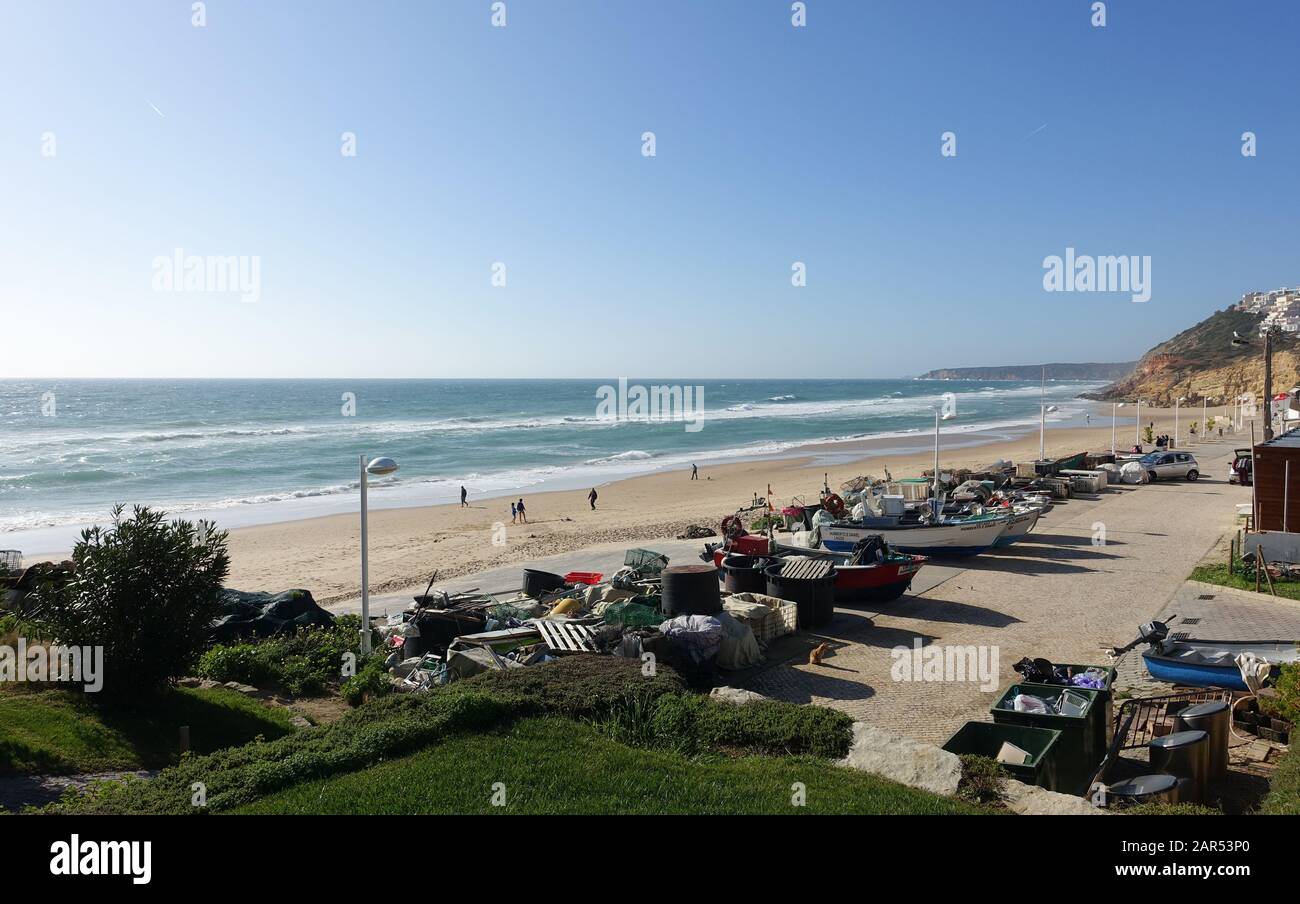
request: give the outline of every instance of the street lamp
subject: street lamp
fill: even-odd
[[[1264,362],[1264,400],[1266,405],[1265,420],[1263,427],[1264,441],[1270,441],[1273,437],[1272,420],[1272,344],[1274,337],[1280,335],[1280,331],[1275,327],[1268,327],[1262,331]],[[1235,347],[1255,346],[1255,342],[1239,335],[1235,330],[1230,344]]]
[[[1175,401],[1175,432],[1172,447],[1177,447],[1179,444],[1179,408],[1181,401],[1185,401],[1187,397],[1178,397]]]
[[[1140,449],[1141,445],[1141,415],[1140,411],[1141,407],[1141,401],[1139,398],[1136,402],[1136,406],[1135,441],[1135,446]]]
[[[935,425],[934,454],[934,476],[932,488],[933,496],[937,498],[938,494],[939,478],[939,459],[940,437],[940,421],[945,420],[952,419],[955,415],[951,413],[945,413],[940,409],[936,409],[935,414],[936,418]]]
[[[379,457],[367,462],[367,457],[364,453],[359,458],[360,468],[360,493],[361,591],[361,652],[363,656],[369,655],[371,647],[371,633],[369,621],[368,550],[368,500],[367,496],[368,474],[384,476],[398,471],[398,464],[390,457]]]
[[[1121,407],[1125,407],[1125,403],[1118,403],[1112,402],[1112,455],[1115,455],[1117,451],[1116,432],[1116,422],[1117,408]]]

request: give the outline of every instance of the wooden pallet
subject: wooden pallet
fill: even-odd
[[[556,652],[597,652],[594,641],[594,631],[587,625],[540,619],[536,619],[531,622],[537,629],[548,648]]]
[[[834,562],[830,559],[799,556],[783,559],[780,575],[783,579],[804,580],[816,580],[825,578],[829,576],[834,566]]]

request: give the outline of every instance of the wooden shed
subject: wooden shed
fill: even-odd
[[[1300,428],[1295,428],[1269,441],[1255,445],[1253,452],[1254,497],[1257,515],[1256,530],[1277,531],[1283,530],[1300,532]]]

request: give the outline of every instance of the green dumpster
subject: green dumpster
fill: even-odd
[[[1057,763],[1057,742],[1061,735],[1059,730],[1038,728],[1022,725],[969,721],[944,743],[942,749],[959,755],[970,754],[996,759],[1004,743],[1011,743],[1030,755],[1023,764],[999,762],[1018,781],[1055,791],[1064,790],[1059,787]]]
[[[1099,721],[1094,715],[1094,707],[1098,706],[1098,691],[1049,685],[1014,684],[1008,688],[990,710],[995,723],[1057,730],[1062,733],[1056,744],[1057,781],[1059,789],[1067,793],[1082,793],[1104,755],[1106,745],[1104,733],[1098,734]],[[1020,694],[1041,699],[1053,710],[1045,713],[1019,712],[1013,708],[1014,698]],[[1064,697],[1067,703],[1066,712],[1055,712],[1056,703]]]
[[[1112,687],[1117,675],[1116,669],[1111,666],[1076,664],[1054,664],[1059,668],[1065,668],[1071,676],[1084,673],[1089,669],[1097,669],[1104,674],[1104,685],[1097,693],[1097,704],[1094,709],[1093,716],[1097,723],[1095,730],[1103,745],[1107,744],[1113,719],[1113,700]],[[1063,685],[1041,685],[1048,687],[1066,687]],[[1035,682],[1024,682],[1025,686],[1032,686]]]

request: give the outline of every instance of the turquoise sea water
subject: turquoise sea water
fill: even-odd
[[[896,436],[900,449],[929,447],[935,407],[951,392],[957,415],[943,424],[945,435],[991,430],[1025,432],[1039,422],[1039,384],[895,380],[712,380],[689,383],[693,394],[702,386],[703,418],[677,409],[619,417],[618,408],[600,409],[602,385],[618,391],[613,380],[134,380],[0,381],[0,546],[16,546],[33,533],[101,520],[114,502],[148,502],[174,512],[214,512],[223,526],[282,520],[355,508],[359,454],[392,456],[402,465],[397,475],[380,480],[372,499],[377,507],[451,501],[464,484],[475,499],[555,488],[582,487],[664,468],[776,456],[803,444]],[[1054,423],[1083,417],[1077,394],[1099,384],[1048,383],[1046,393]],[[666,381],[630,379],[628,387],[658,385]]]

